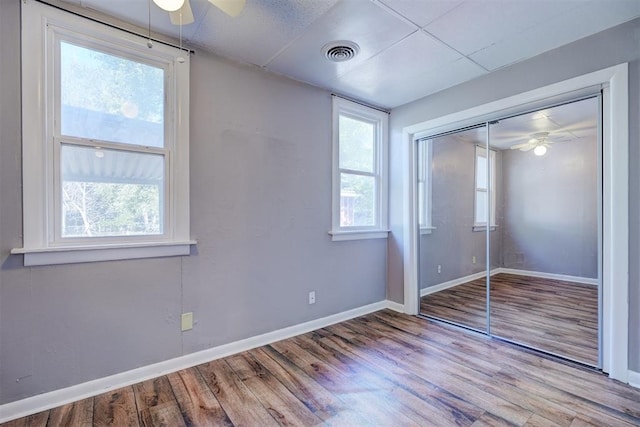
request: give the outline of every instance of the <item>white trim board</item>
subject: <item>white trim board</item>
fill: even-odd
[[[491,119],[509,110],[513,111],[525,105],[541,105],[553,98],[567,97],[589,88],[598,87],[603,89],[603,176],[602,309],[602,369],[613,378],[626,383],[628,374],[628,214],[628,190],[629,100],[628,63],[618,65],[583,75],[499,100],[402,128],[403,196],[404,216],[403,220],[404,310],[409,314],[418,314],[420,301],[418,274],[418,241],[419,233],[415,205],[416,199],[416,137],[459,128],[466,124]]]
[[[628,375],[628,384],[636,388],[640,388],[640,372],[629,370]]]
[[[598,286],[598,278],[591,278],[576,276],[559,274],[543,272],[523,270],[518,269],[502,268],[498,268],[491,275],[500,273],[517,275],[556,280],[585,284],[594,285]]]
[[[0,406],[0,423],[6,422],[110,391],[218,359],[299,335],[387,308],[396,311],[403,311],[403,305],[387,300],[378,302],[318,319],[215,347],[113,375],[8,403]]]
[[[403,304],[388,300],[386,302],[386,308],[395,311],[399,313],[405,313],[405,308]]]
[[[444,290],[467,283],[468,282],[482,278],[486,276],[486,271],[482,271],[470,275],[459,278],[444,282],[420,289],[420,296],[422,297]],[[491,275],[496,274],[492,270]]]

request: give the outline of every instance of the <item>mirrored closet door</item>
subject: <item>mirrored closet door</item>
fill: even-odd
[[[494,120],[489,124],[417,140],[418,204],[420,224],[419,251],[420,313],[429,317],[484,332],[496,337],[595,367],[601,366],[600,343],[601,269],[601,178],[600,96],[589,98]]]
[[[599,96],[511,117],[490,125],[490,145],[502,153],[500,186],[495,190],[499,195],[500,264],[498,270],[492,270],[490,296],[492,309],[490,319],[491,330],[493,335],[593,366],[599,366],[598,323],[600,276],[600,178]]]
[[[419,271],[421,314],[469,328],[485,332],[487,327],[487,282],[486,208],[489,199],[486,125],[423,139],[417,141],[417,181],[419,230]]]

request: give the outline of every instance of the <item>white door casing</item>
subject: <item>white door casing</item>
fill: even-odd
[[[403,207],[404,309],[407,314],[419,314],[418,253],[418,221],[416,213],[416,177],[415,162],[416,150],[414,140],[418,137],[452,130],[474,123],[484,121],[505,111],[514,111],[522,106],[541,102],[596,86],[603,87],[603,139],[602,143],[603,181],[602,303],[602,368],[610,377],[628,383],[628,169],[629,119],[628,84],[628,63],[618,65],[458,112],[440,117],[403,128]]]

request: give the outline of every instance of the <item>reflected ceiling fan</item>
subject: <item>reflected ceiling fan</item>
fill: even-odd
[[[169,13],[172,24],[177,25],[186,25],[195,21],[189,0],[152,0],[156,5]],[[245,6],[247,0],[207,0],[212,4],[231,17],[236,17],[241,13]]]
[[[525,152],[529,151],[533,149],[535,155],[540,156],[544,155],[552,143],[561,141],[552,141],[548,139],[550,132],[538,132],[533,134],[532,134],[530,139],[526,142],[514,145],[509,148],[513,150],[517,149]]]

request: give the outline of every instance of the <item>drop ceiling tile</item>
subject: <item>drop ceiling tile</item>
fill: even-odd
[[[530,28],[544,24],[546,20],[562,12],[576,7],[581,2],[562,0],[474,0],[467,1],[425,27],[427,31],[463,54],[468,55],[513,37]]]
[[[469,80],[487,73],[480,66],[450,50],[438,46],[428,37],[420,38],[412,36],[397,49],[390,49],[330,83],[342,93],[385,107],[392,108]]]
[[[360,0],[343,0],[327,13],[311,25],[303,35],[274,58],[266,67],[270,70],[291,76],[297,79],[322,86],[329,81],[355,67],[412,33],[417,31],[417,27],[404,21],[372,2]],[[329,62],[323,55],[322,48],[328,43],[337,40],[349,40],[359,44],[360,53],[351,61],[340,63]]]
[[[410,77],[414,77],[430,70],[455,61],[463,57],[459,53],[446,47],[420,31],[413,34],[374,57],[366,61],[346,74],[337,77],[337,81],[354,82],[363,87],[367,87],[374,93],[379,82],[386,80],[388,76],[395,75],[400,83]]]
[[[255,65],[264,66],[273,56],[303,33],[309,25],[329,10],[339,0],[271,0],[267,1],[255,0],[247,0],[247,4],[243,12],[237,18],[231,18],[213,6],[209,10],[193,38],[194,43],[207,49],[228,57],[241,60]]]
[[[461,0],[379,0],[379,1],[403,16],[412,22],[422,27],[434,21],[464,2]]]
[[[630,20],[640,15],[640,0],[617,0],[612,2],[592,1],[585,1],[577,3],[578,7],[552,17],[545,22],[470,55],[472,59],[488,69],[493,70],[539,54]],[[567,21],[571,21],[572,25],[566,25]]]

